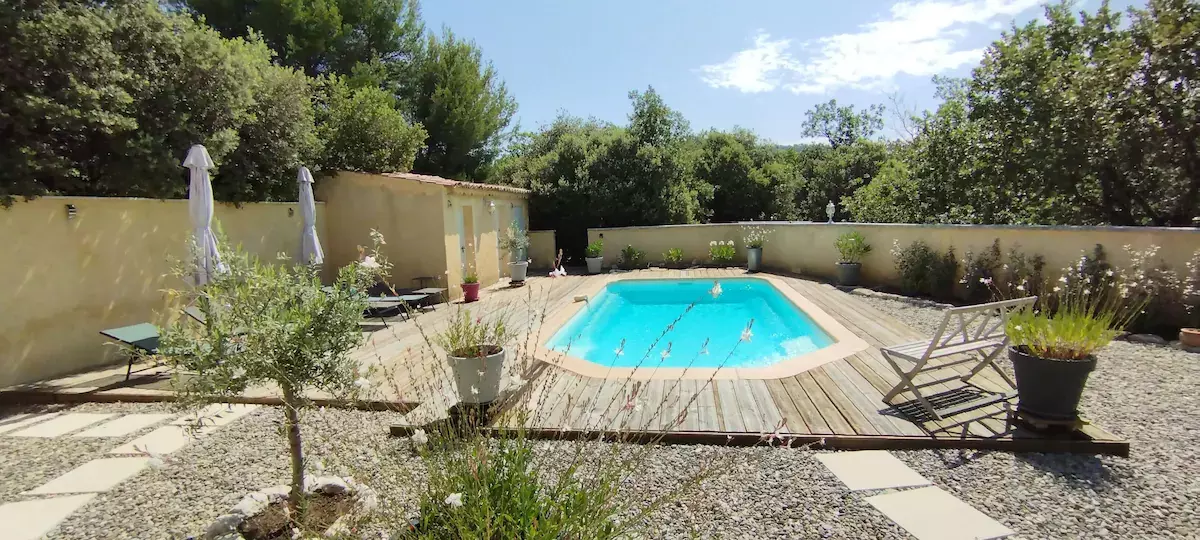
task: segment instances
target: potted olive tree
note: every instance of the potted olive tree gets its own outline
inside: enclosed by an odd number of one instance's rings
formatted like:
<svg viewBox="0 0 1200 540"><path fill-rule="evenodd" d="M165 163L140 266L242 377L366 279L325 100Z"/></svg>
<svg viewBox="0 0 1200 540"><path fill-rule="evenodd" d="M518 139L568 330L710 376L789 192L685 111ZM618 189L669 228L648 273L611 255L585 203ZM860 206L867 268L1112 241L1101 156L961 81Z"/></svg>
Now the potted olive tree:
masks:
<svg viewBox="0 0 1200 540"><path fill-rule="evenodd" d="M871 252L871 247L866 241L862 234L856 231L850 231L839 236L835 242L841 258L837 264L837 273L839 284L846 286L854 286L859 284L861 276L861 261L864 256Z"/></svg>
<svg viewBox="0 0 1200 540"><path fill-rule="evenodd" d="M603 260L603 239L599 239L588 244L585 250L585 260L589 274L597 274L601 272Z"/></svg>
<svg viewBox="0 0 1200 540"><path fill-rule="evenodd" d="M1026 310L1012 315L1007 322L1006 333L1012 343L1007 353L1013 365L1018 395L1018 410L1027 415L1044 420L1070 422L1078 419L1078 405L1089 375L1097 365L1096 352L1108 345L1132 320L1145 304L1144 300L1130 299L1124 284L1111 280L1101 284L1089 283L1086 279L1063 276L1055 286L1046 288L1036 310Z"/></svg>
<svg viewBox="0 0 1200 540"><path fill-rule="evenodd" d="M530 243L529 237L516 220L513 220L500 240L500 248L509 252L513 260L509 263L512 283L523 283L526 279L529 262L526 251Z"/></svg>
<svg viewBox="0 0 1200 540"><path fill-rule="evenodd" d="M445 350L460 398L460 402L470 404L486 404L495 400L500 394L502 369L506 353L505 346L512 336L507 320L507 314L504 310L485 316L473 317L470 310L461 308L454 313L445 329L434 337L434 342Z"/></svg>
<svg viewBox="0 0 1200 540"><path fill-rule="evenodd" d="M745 235L744 240L747 250L747 265L748 271L753 272L759 271L762 259L762 249L771 231L762 227L756 226L744 227Z"/></svg>

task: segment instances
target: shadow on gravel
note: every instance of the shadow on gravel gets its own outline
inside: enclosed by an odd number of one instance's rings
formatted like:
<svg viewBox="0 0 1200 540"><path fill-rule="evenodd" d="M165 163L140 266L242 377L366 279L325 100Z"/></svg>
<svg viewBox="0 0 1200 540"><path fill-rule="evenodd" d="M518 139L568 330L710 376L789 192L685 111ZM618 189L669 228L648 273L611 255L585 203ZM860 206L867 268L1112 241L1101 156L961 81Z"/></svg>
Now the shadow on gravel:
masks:
<svg viewBox="0 0 1200 540"><path fill-rule="evenodd" d="M1017 459L1030 465L1036 469L1056 475L1066 482L1072 489L1087 488L1099 491L1107 489L1111 483L1117 481L1117 477L1105 462L1096 456L1072 454L1016 454Z"/></svg>

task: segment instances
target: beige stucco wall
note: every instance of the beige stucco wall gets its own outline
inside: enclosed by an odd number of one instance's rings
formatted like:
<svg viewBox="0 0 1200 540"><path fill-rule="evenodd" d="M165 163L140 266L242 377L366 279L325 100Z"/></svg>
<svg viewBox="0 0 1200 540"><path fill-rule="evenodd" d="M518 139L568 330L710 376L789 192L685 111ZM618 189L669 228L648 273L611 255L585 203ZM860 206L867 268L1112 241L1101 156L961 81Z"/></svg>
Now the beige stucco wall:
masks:
<svg viewBox="0 0 1200 540"><path fill-rule="evenodd" d="M98 334L100 330L143 322L161 321L165 305L164 288L184 285L170 277L170 258L184 258L190 225L187 201L113 198L45 197L16 204L0 211L0 387L37 380L122 360L115 347L105 345L107 340ZM218 203L213 219L229 241L258 256L273 258L279 252L297 256L301 223L295 203L252 203L237 207ZM325 205L317 203L317 230L322 243L327 243ZM66 204L76 205L76 218L67 220Z"/></svg>
<svg viewBox="0 0 1200 540"><path fill-rule="evenodd" d="M331 178L317 179L317 198L326 204L328 242L323 244L326 256L326 279L332 278L331 272L357 259L359 246L371 246L370 232L373 228L381 232L386 242L380 251L392 266L389 279L393 285L404 288L417 286L412 279L419 276L435 277L444 288L447 259L443 242L444 232L443 215L446 204L445 189L440 186L360 173L342 172Z"/></svg>
<svg viewBox="0 0 1200 540"><path fill-rule="evenodd" d="M532 231L529 233L530 239L530 246L528 250L529 256L531 260L531 267L540 269L549 268L552 266L557 256L556 242L555 237L555 231L551 230L545 230L543 231Z"/></svg>
<svg viewBox="0 0 1200 540"><path fill-rule="evenodd" d="M764 223L756 224L775 230L764 248L763 263L766 267L817 276L831 277L835 275L838 256L834 243L839 235L852 230L861 232L874 249L863 261L863 278L866 283L896 285L898 280L890 250L895 239L904 247L920 239L942 252L953 246L961 259L967 250L980 252L990 247L994 239L1000 239L1002 254L1006 259L1009 249L1015 246L1028 255L1040 254L1045 257L1048 269L1055 271L1076 262L1083 252L1090 252L1097 243L1104 246L1111 263L1119 267L1127 266L1129 258L1123 249L1124 244L1140 250L1154 244L1161 247L1159 254L1165 263L1178 271L1185 271L1185 263L1200 246L1200 228L1108 227L1057 227L812 223ZM589 242L604 235L605 266L616 261L622 248L630 244L645 251L649 261L661 261L666 250L675 247L683 249L685 261L707 262L709 241L735 241L740 261L745 261L743 224L701 224L668 226L589 229Z"/></svg>
<svg viewBox="0 0 1200 540"><path fill-rule="evenodd" d="M509 274L509 254L499 249L498 243L500 236L507 227L517 209L524 215L527 224L527 206L524 195L490 190L459 187L446 188L449 203L443 216L444 230L444 246L448 280L451 298L460 298L462 294L460 286L463 277L473 266L482 287L490 286ZM473 231L465 231L467 254L465 260L460 254L462 250L459 238L461 213L465 211L470 213Z"/></svg>

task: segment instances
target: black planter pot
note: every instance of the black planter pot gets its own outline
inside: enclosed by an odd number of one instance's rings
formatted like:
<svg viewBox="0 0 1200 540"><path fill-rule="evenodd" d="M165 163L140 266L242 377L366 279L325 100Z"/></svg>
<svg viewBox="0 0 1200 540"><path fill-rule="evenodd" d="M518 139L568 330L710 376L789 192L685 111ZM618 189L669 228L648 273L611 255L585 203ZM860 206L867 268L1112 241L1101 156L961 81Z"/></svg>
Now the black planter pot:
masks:
<svg viewBox="0 0 1200 540"><path fill-rule="evenodd" d="M839 262L837 265L837 272L839 284L845 286L855 286L859 284L861 272L861 263L853 263Z"/></svg>
<svg viewBox="0 0 1200 540"><path fill-rule="evenodd" d="M1096 365L1096 359L1093 355L1086 360L1076 361L1039 358L1014 347L1009 347L1008 354L1013 366L1018 395L1018 410L1046 420L1071 421L1078 419L1078 406L1089 375Z"/></svg>

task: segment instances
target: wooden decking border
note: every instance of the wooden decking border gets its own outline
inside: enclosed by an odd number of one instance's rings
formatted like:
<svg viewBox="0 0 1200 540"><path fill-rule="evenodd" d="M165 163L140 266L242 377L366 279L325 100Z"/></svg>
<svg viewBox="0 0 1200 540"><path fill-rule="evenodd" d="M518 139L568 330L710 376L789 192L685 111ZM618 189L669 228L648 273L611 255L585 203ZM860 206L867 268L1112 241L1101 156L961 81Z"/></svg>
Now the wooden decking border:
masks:
<svg viewBox="0 0 1200 540"><path fill-rule="evenodd" d="M990 451L1095 454L1129 457L1130 444L1123 440L1031 438L983 439L943 439L924 436L874 435L821 435L782 433L778 437L792 441L792 448L811 444L813 449L846 450L901 450L968 449ZM652 443L694 445L716 445L746 447L764 444L764 436L756 433L732 432L638 430L631 431L593 430L564 430L541 428L529 428L483 427L479 432L492 437L510 437L522 432L526 437L539 440L598 440L639 444ZM390 426L390 434L395 437L411 436L417 426L397 425Z"/></svg>

